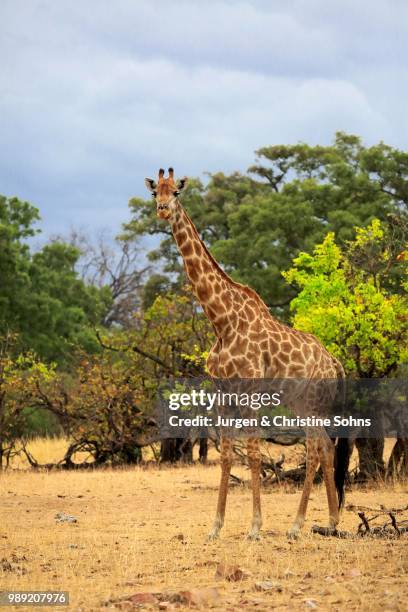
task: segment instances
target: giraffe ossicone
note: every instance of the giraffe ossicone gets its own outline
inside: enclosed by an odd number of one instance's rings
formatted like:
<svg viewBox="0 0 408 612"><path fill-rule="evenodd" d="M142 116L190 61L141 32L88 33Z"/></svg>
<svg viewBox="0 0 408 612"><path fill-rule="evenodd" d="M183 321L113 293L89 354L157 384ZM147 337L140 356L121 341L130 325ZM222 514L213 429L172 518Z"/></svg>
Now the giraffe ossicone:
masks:
<svg viewBox="0 0 408 612"><path fill-rule="evenodd" d="M188 182L186 177L175 182L173 168L169 168L167 179L161 168L158 174L158 180L145 179L146 186L155 199L158 217L169 222L175 240L184 262L186 272L194 292L214 330L216 340L208 355L207 368L213 378L232 378L275 379L296 378L310 380L343 378L344 374L342 366L314 336L296 330L275 319L259 295L252 289L233 280L224 272L201 239L192 221L178 199ZM344 482L348 459L345 452L334 473L334 445L323 428L316 437L307 437L306 475L298 511L292 527L288 533L289 537L297 537L304 522L313 479L319 463L322 468L329 508L329 528L334 530L339 520L339 509L343 500ZM251 438L247 440L248 462L251 470L253 505L252 524L248 535L249 539L258 539L262 523L260 495L260 478L261 458L258 438ZM229 477L233 459L231 438L221 437L221 477L215 521L209 539L217 538L224 522Z"/></svg>

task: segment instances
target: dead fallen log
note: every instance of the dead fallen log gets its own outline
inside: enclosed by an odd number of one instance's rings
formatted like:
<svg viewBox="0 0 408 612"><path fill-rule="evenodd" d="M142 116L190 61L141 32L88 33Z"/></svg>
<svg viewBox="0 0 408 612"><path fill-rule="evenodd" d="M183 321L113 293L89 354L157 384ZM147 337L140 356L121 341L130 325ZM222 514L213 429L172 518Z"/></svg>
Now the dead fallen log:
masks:
<svg viewBox="0 0 408 612"><path fill-rule="evenodd" d="M230 484L233 485L239 485L241 486L245 485L245 481L237 476L231 473L230 474Z"/></svg>
<svg viewBox="0 0 408 612"><path fill-rule="evenodd" d="M312 532L324 536L346 538L373 538L396 539L408 533L408 506L401 508L395 508L389 509L382 505L378 508L371 508L364 506L360 506L349 504L345 509L353 512L359 517L360 521L357 527L356 533L346 532L344 531L340 532L336 529L332 529L324 527L316 526L312 527ZM382 523L378 523L378 518L387 516L390 519Z"/></svg>
<svg viewBox="0 0 408 612"><path fill-rule="evenodd" d="M334 537L344 539L354 537L350 532L342 531L336 529L315 525L311 528L312 533L316 533L323 536Z"/></svg>
<svg viewBox="0 0 408 612"><path fill-rule="evenodd" d="M272 485L279 484L284 481L288 481L295 484L299 484L303 483L306 475L306 466L303 465L296 468L285 470L281 470L278 475L275 476L272 474L263 479L263 484L268 485ZM321 470L318 470L314 478L314 483L317 484L322 482L322 474Z"/></svg>
<svg viewBox="0 0 408 612"><path fill-rule="evenodd" d="M401 508L387 508L382 504L377 508L373 508L366 506L350 504L347 504L346 509L348 511L354 512L358 512L358 511L375 513L378 515L384 514L388 514L391 512L395 514L399 514L401 513L408 512L408 505Z"/></svg>

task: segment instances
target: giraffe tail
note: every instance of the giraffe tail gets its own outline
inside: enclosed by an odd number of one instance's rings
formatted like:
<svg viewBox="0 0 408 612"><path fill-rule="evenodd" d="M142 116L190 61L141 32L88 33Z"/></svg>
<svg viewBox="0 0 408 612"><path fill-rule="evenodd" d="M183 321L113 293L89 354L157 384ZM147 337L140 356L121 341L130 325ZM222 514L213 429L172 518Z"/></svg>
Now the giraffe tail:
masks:
<svg viewBox="0 0 408 612"><path fill-rule="evenodd" d="M335 450L335 463L334 478L338 499L338 506L340 510L344 506L345 496L345 484L347 476L352 447L348 438L338 438Z"/></svg>
<svg viewBox="0 0 408 612"><path fill-rule="evenodd" d="M335 466L334 477L338 498L338 504L339 510L344 506L345 496L345 484L349 467L349 463L353 447L352 441L347 438L338 438L335 450ZM334 358L333 359L338 377L342 386L342 400L344 406L346 399L345 373L344 369L340 361Z"/></svg>

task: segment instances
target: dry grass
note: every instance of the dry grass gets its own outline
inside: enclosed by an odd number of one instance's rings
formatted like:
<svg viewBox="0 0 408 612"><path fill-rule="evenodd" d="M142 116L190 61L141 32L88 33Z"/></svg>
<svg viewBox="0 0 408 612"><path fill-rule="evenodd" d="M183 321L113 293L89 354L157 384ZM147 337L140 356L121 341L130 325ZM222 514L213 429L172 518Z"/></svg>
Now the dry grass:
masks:
<svg viewBox="0 0 408 612"><path fill-rule="evenodd" d="M245 487L233 487L228 499L226 524L219 541L207 544L206 539L215 509L219 471L219 467L194 465L175 468L139 468L113 471L36 473L21 470L0 474L0 589L26 590L61 589L70 591L72 610L97 610L110 598L142 591L173 590L218 584L222 599L218 609L236 610L241 607L250 610L306 610L310 599L322 610L403 610L408 600L406 539L392 541L338 540L309 534L312 523L326 524L327 515L325 492L320 486L313 491L303 537L294 543L286 541L285 533L294 516L300 493L289 488L263 491L264 530L262 542L249 543L244 537L251 520L251 491ZM407 487L399 486L353 490L347 500L357 504L397 506L407 502ZM218 562L237 565L251 575L241 582L215 582L214 575ZM38 442L36 452L41 462L61 457L61 441ZM267 579L279 581L282 591L256 592L254 582ZM341 527L354 532L357 525L355 515L344 511ZM77 524L57 524L54 517L60 511L78 517ZM241 467L235 466L233 472L248 479L248 473ZM3 563L1 559L11 560L11 567Z"/></svg>

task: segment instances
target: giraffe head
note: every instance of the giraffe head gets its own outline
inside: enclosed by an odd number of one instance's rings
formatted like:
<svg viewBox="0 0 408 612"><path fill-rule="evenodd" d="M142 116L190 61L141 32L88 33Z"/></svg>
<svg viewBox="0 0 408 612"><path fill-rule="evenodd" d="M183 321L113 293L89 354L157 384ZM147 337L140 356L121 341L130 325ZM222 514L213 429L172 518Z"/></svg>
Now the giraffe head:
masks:
<svg viewBox="0 0 408 612"><path fill-rule="evenodd" d="M174 172L173 168L168 168L168 178L164 178L164 170L160 168L158 175L158 181L148 178L145 179L145 184L148 190L152 193L157 205L157 216L160 218L170 220L176 211L177 207L177 197L185 187L187 180L186 176L175 183Z"/></svg>

